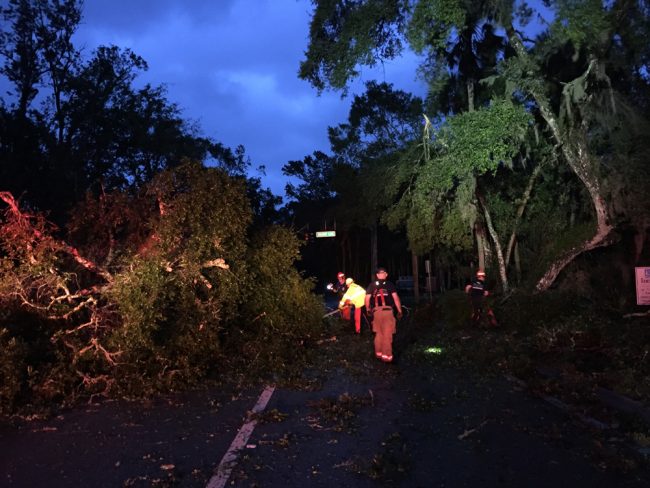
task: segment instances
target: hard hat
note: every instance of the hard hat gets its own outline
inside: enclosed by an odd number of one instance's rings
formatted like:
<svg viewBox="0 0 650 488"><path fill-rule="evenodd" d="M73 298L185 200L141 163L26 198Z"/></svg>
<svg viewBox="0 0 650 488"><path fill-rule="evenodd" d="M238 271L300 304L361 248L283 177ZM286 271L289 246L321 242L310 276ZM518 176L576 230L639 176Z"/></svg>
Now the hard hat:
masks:
<svg viewBox="0 0 650 488"><path fill-rule="evenodd" d="M348 286L349 285L352 283L353 283L354 280L351 278L347 278L345 282Z"/></svg>
<svg viewBox="0 0 650 488"><path fill-rule="evenodd" d="M345 274L343 272L339 272L337 275L338 278L345 277Z"/></svg>
<svg viewBox="0 0 650 488"><path fill-rule="evenodd" d="M476 272L476 276L479 277L485 277L486 275L485 271L484 271L480 269Z"/></svg>

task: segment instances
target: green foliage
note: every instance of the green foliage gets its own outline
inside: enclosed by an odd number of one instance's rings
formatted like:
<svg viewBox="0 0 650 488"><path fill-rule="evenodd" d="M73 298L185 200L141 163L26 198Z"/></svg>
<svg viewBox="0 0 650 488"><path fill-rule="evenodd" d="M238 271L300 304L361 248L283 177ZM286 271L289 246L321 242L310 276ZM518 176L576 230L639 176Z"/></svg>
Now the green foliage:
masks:
<svg viewBox="0 0 650 488"><path fill-rule="evenodd" d="M328 54L320 36L311 36L307 63L345 74L332 83L332 77L307 78L321 90L325 85L341 89L357 71L351 66L372 64L381 59L377 50L405 36L413 49L425 56L419 72L430 82L429 106L436 110L435 116L449 117L430 146L423 148L424 157L408 155L390 175L394 180L386 188L395 200L383 218L392 228L407 227L412 248L420 252L437 241L459 242L465 233L456 225L441 227L446 237L438 238L439 230L430 228L446 221L446 214L459 215L469 226L482 217L473 202L477 184L488 205L497 234L509 231L511 224L518 223L518 240L525 265L531 265L527 258L537 259L542 247L551 253L542 260L548 266L565 251L541 241L550 237L534 227L585 237L593 219L593 209L605 202L599 230L607 234L607 224L647 226L639 217L645 212L643 179L644 169L637 165L643 144L619 145L622 135L634 132L629 111L618 95L626 92L647 112L648 90L646 67L648 56L647 40L650 23L646 6L637 2L600 2L596 0L550 0L543 6L505 0L470 1L456 0L419 0L401 3L403 8L384 12L393 30L379 35L352 21L361 10L376 3L318 1L311 31L331 34L327 39L345 40L348 45L363 45L363 55L350 49L351 57L343 59L342 53ZM500 165L509 165L522 151L517 141L531 121L521 124L522 132L518 132L516 121L490 114L494 123L486 125L487 113L461 113L475 105L482 106L487 92L524 102L531 116L543 119L544 129L537 134L578 179L554 176L546 180L542 198L531 197L539 221L518 222L513 206L508 208L507 174L495 172ZM543 30L533 39L523 39L514 20L524 25L537 17ZM404 147L395 151L396 159L409 151ZM618 164L624 160L632 163L626 168ZM636 184L626 177L636 174ZM550 189L550 179L558 185ZM540 210L542 200L547 214Z"/></svg>
<svg viewBox="0 0 650 488"><path fill-rule="evenodd" d="M413 153L408 153L400 163L414 173L413 181L397 203L383 216L390 227L396 227L405 222L412 248L419 252L429 251L435 243L461 250L470 248L472 241L471 231L476 218L475 193L476 178L486 174L494 174L499 167L511 165L512 160L519 152L530 125L530 115L521 107L506 101L496 101L487 107L450 117L437 132L433 141L424 140L423 155L414 166L410 159Z"/></svg>
<svg viewBox="0 0 650 488"><path fill-rule="evenodd" d="M449 40L455 29L460 30L465 24L467 12L463 0L431 0L427 1L417 1L407 31L407 37L414 50L419 53L431 48L442 49L446 48Z"/></svg>
<svg viewBox="0 0 650 488"><path fill-rule="evenodd" d="M190 162L173 171L162 173L154 180L147 190L150 195L155 195L164 212L157 224L156 231L161 251L186 266L194 263L200 266L207 260L221 258L231 265L232 260L240 259L246 247L246 238L247 228L252 219L250 205L246 196L246 189L242 181L231 178L222 170L215 168L206 168L198 163Z"/></svg>
<svg viewBox="0 0 650 488"><path fill-rule="evenodd" d="M440 132L438 144L444 147L441 165L444 169L443 176L445 177L442 184L448 188L453 184L453 180L469 173L477 175L495 171L499 165L510 165L512 159L518 152L530 125L531 118L524 108L504 100L497 100L487 107L471 112L467 112L450 118L447 126Z"/></svg>
<svg viewBox="0 0 650 488"><path fill-rule="evenodd" d="M120 381L122 387L135 394L142 385L152 384L157 386L190 384L205 376L206 372L218 366L219 343L218 334L222 320L219 300L206 293L201 293L200 287L181 273L169 272L161 267L157 260L145 260L133 265L129 271L117 276L111 297L118 305L122 321L106 342L111 350L120 350L119 365L114 373Z"/></svg>
<svg viewBox="0 0 650 488"><path fill-rule="evenodd" d="M439 201L457 186L462 190L458 194L466 204L473 197L472 179L486 173L494 173L500 165L510 165L513 157L517 154L529 127L530 117L523 108L506 101L496 101L488 107L472 112L468 112L449 118L439 131L434 141L435 155L421 167L415 190L418 195L430 194L434 201Z"/></svg>
<svg viewBox="0 0 650 488"><path fill-rule="evenodd" d="M8 193L1 194L9 208L0 221L0 340L3 354L0 363L3 399L0 407L4 412L22 408L27 404L57 404L88 396L124 394L138 396L195 383L209 376L218 377L227 371L273 373L299 368L311 339L321 324L322 304L313 293L313 281L301 277L294 267L300 245L290 230L273 226L263 232L251 228L252 214L244 179L227 175L225 171L190 162L157 176L139 195L106 194L96 201L89 196L72 221L75 240L98 261L91 263L78 250L51 236L52 230L40 215L23 214Z"/></svg>
<svg viewBox="0 0 650 488"><path fill-rule="evenodd" d="M402 44L400 37L393 36L403 17L400 0L370 0L362 2L342 2L329 0L317 2L310 27L310 43L305 60L301 62L299 75L321 91L327 86L343 89L349 80L358 75L357 64L373 66L380 59L390 59L395 57L401 52Z"/></svg>
<svg viewBox="0 0 650 488"><path fill-rule="evenodd" d="M312 280L302 278L294 266L299 256L300 242L289 229L274 226L263 230L253 237L249 253L250 281L246 299L242 306L241 328L245 335L246 344L244 348L246 367L261 372L295 372L294 368L299 368L306 356L307 351L306 346L318 335L322 320L323 306L320 298L313 294L314 284Z"/></svg>
<svg viewBox="0 0 650 488"><path fill-rule="evenodd" d="M444 323L451 327L455 328L466 327L469 323L471 315L471 306L467 294L460 290L450 290L441 295L438 302L438 306Z"/></svg>
<svg viewBox="0 0 650 488"><path fill-rule="evenodd" d="M555 326L562 321L570 314L579 314L587 303L582 300L573 292L540 294L532 295L518 291L512 295L504 305L499 308L499 319L501 323L506 324L514 329L531 332L543 327Z"/></svg>
<svg viewBox="0 0 650 488"><path fill-rule="evenodd" d="M214 367L219 349L218 336L223 323L236 317L246 277L245 252L247 247L246 234L251 215L243 183L230 178L221 170L202 167L195 163L188 163L171 172L163 173L149 186L148 192L156 195L162 214L153 224L155 244L145 256L131 260L131 264L116 276L110 295L118 306L123 325L111 336L111 347L121 351L123 362L144 376L156 377L166 370L181 372L175 380L202 376L208 368ZM233 272L244 275L238 280Z"/></svg>
<svg viewBox="0 0 650 488"><path fill-rule="evenodd" d="M289 183L286 186L286 191L287 197L297 200L326 200L332 198L332 178L335 167L333 158L320 151L315 151L313 156L307 156L301 161L298 160L290 161L283 166L282 171L285 176L299 178L303 183L296 185Z"/></svg>
<svg viewBox="0 0 650 488"><path fill-rule="evenodd" d="M605 9L601 0L555 0L550 3L555 8L556 14L554 21L550 28L551 35L560 43L571 42L577 51L584 47L600 50L607 41L610 34L611 22L608 13Z"/></svg>
<svg viewBox="0 0 650 488"><path fill-rule="evenodd" d="M388 83L367 82L364 94L360 96L355 96L350 109L347 122L328 129L330 142L334 153L342 161L353 166L362 166L402 149L406 145L420 136L423 108L422 100L401 90L396 90Z"/></svg>
<svg viewBox="0 0 650 488"><path fill-rule="evenodd" d="M15 337L11 337L7 329L1 327L0 332L0 412L12 411L16 405L16 400L23 390L27 373L27 355L29 348L22 339Z"/></svg>
<svg viewBox="0 0 650 488"><path fill-rule="evenodd" d="M400 191L405 175L395 174L405 170L403 165L396 164L405 151L411 151L411 142L420 136L423 106L420 99L400 90L394 90L390 84L370 82L366 84L366 92L361 96L355 96L346 123L329 129L329 139L335 156L342 164L338 165L332 182L340 203L336 222L346 227L357 225L364 227L373 226L382 212L391 202L391 198Z"/></svg>
<svg viewBox="0 0 650 488"><path fill-rule="evenodd" d="M166 285L173 284L173 277L160 266L157 260L147 260L139 263L135 263L125 272L116 276L115 284L111 293L115 302L119 304L119 309L122 319L122 327L113 334L112 343L126 354L126 362L137 360L142 357L143 365L147 363L156 352L157 347L164 342L165 334L159 333L161 329L174 325L167 323L167 313L174 304L174 289ZM160 341L155 340L160 337Z"/></svg>
<svg viewBox="0 0 650 488"><path fill-rule="evenodd" d="M436 234L436 242L442 246L454 251L467 251L473 248L472 222L468 221L468 217L464 214L468 209L455 205L448 208L447 211L442 213L438 225L438 231Z"/></svg>

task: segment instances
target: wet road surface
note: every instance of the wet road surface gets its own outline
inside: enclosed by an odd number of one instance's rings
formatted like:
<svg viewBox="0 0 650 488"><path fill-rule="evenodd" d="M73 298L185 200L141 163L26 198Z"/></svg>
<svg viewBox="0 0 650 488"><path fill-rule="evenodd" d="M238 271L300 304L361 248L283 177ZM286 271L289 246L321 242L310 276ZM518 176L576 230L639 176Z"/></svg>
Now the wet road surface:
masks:
<svg viewBox="0 0 650 488"><path fill-rule="evenodd" d="M577 487L650 486L647 470L624 473L603 469L593 451L594 441L589 428L503 378L476 374L457 364L447 364L443 351L435 350L435 332L418 334L417 340L404 336L397 341L397 363L388 366L372 357L372 337L366 329L360 337L343 328L321 343L321 361L305 374L306 381L295 385L278 384L263 412L255 416L257 424L233 465L226 486L243 487L370 486L439 487L537 487L566 486ZM0 487L37 487L206 486L251 410L265 385L241 392L219 388L188 392L146 401L116 401L64 411L53 419L0 426Z"/></svg>

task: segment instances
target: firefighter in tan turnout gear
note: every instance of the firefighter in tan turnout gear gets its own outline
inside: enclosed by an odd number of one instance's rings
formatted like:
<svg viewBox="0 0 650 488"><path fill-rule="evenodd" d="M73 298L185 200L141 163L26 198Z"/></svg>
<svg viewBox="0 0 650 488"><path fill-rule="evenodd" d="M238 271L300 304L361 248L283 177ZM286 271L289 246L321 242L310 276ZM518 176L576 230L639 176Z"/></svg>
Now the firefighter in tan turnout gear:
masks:
<svg viewBox="0 0 650 488"><path fill-rule="evenodd" d="M366 291L365 303L367 311L372 318L372 329L375 334L374 345L376 358L388 363L393 361L393 354L392 347L393 335L396 331L396 324L395 311L397 314L397 318L401 320L402 314L402 307L395 285L391 282L386 280L388 275L385 268L381 267L376 270L376 280L370 283Z"/></svg>
<svg viewBox="0 0 650 488"><path fill-rule="evenodd" d="M345 282L348 287L345 293L339 303L339 309L343 310L347 307L355 306L354 307L355 332L360 335L361 329L361 316L362 308L365 303L365 296L366 292L364 288L355 283L352 278L347 278Z"/></svg>

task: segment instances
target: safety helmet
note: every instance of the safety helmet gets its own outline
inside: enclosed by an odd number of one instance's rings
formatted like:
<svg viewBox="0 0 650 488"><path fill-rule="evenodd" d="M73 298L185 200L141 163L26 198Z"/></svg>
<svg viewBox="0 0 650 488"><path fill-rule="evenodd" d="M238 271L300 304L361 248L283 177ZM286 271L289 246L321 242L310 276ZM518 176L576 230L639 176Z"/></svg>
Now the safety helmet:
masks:
<svg viewBox="0 0 650 488"><path fill-rule="evenodd" d="M341 278L346 276L345 275L343 272L340 272L337 274L337 278Z"/></svg>
<svg viewBox="0 0 650 488"><path fill-rule="evenodd" d="M486 275L485 271L484 271L480 269L476 272L476 276L480 278L483 277L483 279Z"/></svg>
<svg viewBox="0 0 650 488"><path fill-rule="evenodd" d="M352 283L353 283L354 280L351 278L347 278L345 282L348 286L349 285Z"/></svg>

